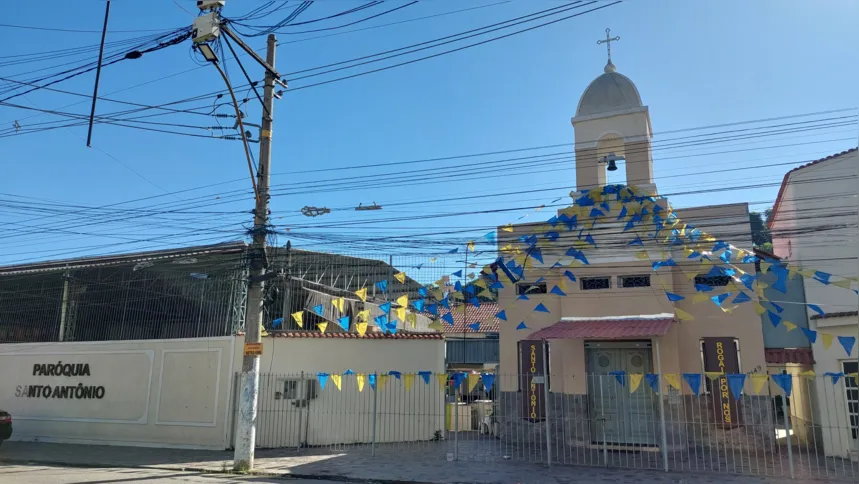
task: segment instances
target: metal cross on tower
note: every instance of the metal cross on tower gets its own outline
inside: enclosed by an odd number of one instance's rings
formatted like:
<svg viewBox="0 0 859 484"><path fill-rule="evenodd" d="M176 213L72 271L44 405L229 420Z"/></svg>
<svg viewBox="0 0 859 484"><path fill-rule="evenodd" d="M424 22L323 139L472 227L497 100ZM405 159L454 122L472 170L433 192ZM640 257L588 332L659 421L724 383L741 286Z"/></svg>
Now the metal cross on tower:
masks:
<svg viewBox="0 0 859 484"><path fill-rule="evenodd" d="M606 36L605 40L598 40L597 43L599 45L603 44L607 44L608 60L609 65L612 63L611 58L611 42L620 40L620 36L610 37L610 28L605 28Z"/></svg>

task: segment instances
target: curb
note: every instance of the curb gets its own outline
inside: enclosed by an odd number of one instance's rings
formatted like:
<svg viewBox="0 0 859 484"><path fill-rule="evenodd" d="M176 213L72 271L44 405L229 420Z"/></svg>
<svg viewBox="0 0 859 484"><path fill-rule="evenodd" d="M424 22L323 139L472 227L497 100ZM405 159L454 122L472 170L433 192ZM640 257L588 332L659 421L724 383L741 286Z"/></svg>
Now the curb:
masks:
<svg viewBox="0 0 859 484"><path fill-rule="evenodd" d="M295 480L300 479L362 484L441 484L437 482L408 480L359 478L340 475L327 475L292 473L286 473L263 471L253 471L244 473L227 470L211 469L197 467L171 466L159 466L145 465L81 463L77 462L47 461L48 460L4 458L0 455L0 462L9 464L28 465L40 465L57 467L84 468L94 469L105 468L123 468L194 472L202 474L217 475L232 475L241 476L248 475L255 476L272 477L285 480ZM471 484L468 482L442 483L445 484Z"/></svg>

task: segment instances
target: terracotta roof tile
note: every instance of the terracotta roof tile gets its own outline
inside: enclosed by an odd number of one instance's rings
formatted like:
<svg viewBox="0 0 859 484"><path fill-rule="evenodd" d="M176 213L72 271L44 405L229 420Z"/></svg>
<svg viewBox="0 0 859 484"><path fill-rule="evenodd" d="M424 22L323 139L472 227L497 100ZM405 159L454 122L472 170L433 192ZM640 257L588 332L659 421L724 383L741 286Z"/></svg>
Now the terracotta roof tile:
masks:
<svg viewBox="0 0 859 484"><path fill-rule="evenodd" d="M618 339L638 337L666 335L674 322L674 318L645 319L619 318L615 320L609 319L566 321L560 321L552 325L534 332L527 338L536 340L549 339Z"/></svg>
<svg viewBox="0 0 859 484"><path fill-rule="evenodd" d="M786 364L791 363L811 365L816 363L815 362L811 348L797 348L793 349L777 348L765 348L765 361L769 364Z"/></svg>
<svg viewBox="0 0 859 484"><path fill-rule="evenodd" d="M289 338L328 339L360 339L407 340L405 339L437 340L444 339L440 333L411 333L399 332L395 334L385 334L378 332L367 332L362 338L358 333L335 332L329 332L323 333L315 331L269 331L269 336L274 337Z"/></svg>
<svg viewBox="0 0 859 484"><path fill-rule="evenodd" d="M770 222L766 225L771 229L772 221L774 220L780 206L784 192L786 188L788 180L791 174L795 172L811 166L851 153L856 152L858 148L852 148L802 165L788 171L784 176L775 202L772 211L772 215L770 218Z"/></svg>
<svg viewBox="0 0 859 484"><path fill-rule="evenodd" d="M481 303L479 308L469 304L465 314L458 311L453 311L454 324L450 326L447 322L440 320L442 324L442 332L446 334L459 333L496 333L500 331L500 320L494 316L501 310L496 303ZM480 322L479 330L476 331L468 325Z"/></svg>

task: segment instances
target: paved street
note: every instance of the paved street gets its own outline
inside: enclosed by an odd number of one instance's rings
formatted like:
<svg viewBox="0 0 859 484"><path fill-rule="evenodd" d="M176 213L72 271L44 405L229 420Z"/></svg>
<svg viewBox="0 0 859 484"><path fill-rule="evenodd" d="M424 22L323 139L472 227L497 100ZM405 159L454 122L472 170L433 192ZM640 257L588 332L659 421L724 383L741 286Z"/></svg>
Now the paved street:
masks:
<svg viewBox="0 0 859 484"><path fill-rule="evenodd" d="M254 476L244 477L193 473L173 470L148 469L106 468L101 469L14 465L0 467L0 482L8 484L104 484L137 482L149 484L176 483L207 484L259 484L263 483L286 482L293 484L333 484L333 481L275 478Z"/></svg>

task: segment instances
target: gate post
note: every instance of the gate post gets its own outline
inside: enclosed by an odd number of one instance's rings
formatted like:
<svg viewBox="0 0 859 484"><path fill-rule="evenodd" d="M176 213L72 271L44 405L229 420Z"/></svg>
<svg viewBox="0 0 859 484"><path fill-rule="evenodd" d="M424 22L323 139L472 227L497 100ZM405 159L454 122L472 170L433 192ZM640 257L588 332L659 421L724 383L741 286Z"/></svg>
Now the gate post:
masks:
<svg viewBox="0 0 859 484"><path fill-rule="evenodd" d="M795 478L794 473L793 456L792 452L791 431L790 420L791 414L784 392L781 396L782 400L782 408L784 409L785 417L785 426L787 445L788 459L790 475L791 480Z"/></svg>
<svg viewBox="0 0 859 484"><path fill-rule="evenodd" d="M303 427L302 423L303 411L301 407L298 407L298 425L297 429L298 433L297 446L297 452L300 452L302 445L302 431ZM301 374L299 386L298 385L297 389L305 388L304 375L304 371L302 371ZM298 396L298 390L296 390L296 396Z"/></svg>
<svg viewBox="0 0 859 484"><path fill-rule="evenodd" d="M547 457L547 465L552 466L551 445L551 416L549 400L549 395L548 358L548 342L544 340L543 345L542 371L543 385L544 412L545 422L546 445Z"/></svg>
<svg viewBox="0 0 859 484"><path fill-rule="evenodd" d="M661 431L661 450L663 458L663 463L664 471L668 472L667 438L665 412L663 375L662 371L659 338L658 336L654 338L655 344L655 349L656 355L659 390L658 394Z"/></svg>
<svg viewBox="0 0 859 484"><path fill-rule="evenodd" d="M371 455L375 457L376 453L376 442L377 412L377 396L379 383L378 382L378 376L374 375L375 382L372 389L373 393L373 402L372 425L372 434L371 451Z"/></svg>

